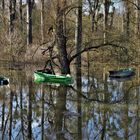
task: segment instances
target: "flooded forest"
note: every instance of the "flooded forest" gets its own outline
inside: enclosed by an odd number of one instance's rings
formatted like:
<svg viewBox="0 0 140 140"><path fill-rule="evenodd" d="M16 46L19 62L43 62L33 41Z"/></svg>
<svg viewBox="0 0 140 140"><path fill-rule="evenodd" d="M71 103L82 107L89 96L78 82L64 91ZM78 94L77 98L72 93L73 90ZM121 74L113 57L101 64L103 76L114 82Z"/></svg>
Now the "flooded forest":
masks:
<svg viewBox="0 0 140 140"><path fill-rule="evenodd" d="M0 68L0 140L140 140L140 113L139 109L140 95L140 18L140 0L0 0ZM51 73L44 72L47 68L51 69ZM66 84L65 79L71 82Z"/></svg>

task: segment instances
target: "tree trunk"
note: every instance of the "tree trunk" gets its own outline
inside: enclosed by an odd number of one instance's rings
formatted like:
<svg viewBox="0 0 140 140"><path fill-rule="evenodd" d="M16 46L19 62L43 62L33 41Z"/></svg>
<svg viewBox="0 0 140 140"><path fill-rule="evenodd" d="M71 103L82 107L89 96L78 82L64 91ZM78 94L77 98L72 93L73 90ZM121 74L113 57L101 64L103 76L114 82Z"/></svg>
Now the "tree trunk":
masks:
<svg viewBox="0 0 140 140"><path fill-rule="evenodd" d="M63 9L64 5L63 5L65 2L65 0L57 0L57 10L56 17L57 15L56 24L56 31L57 45L59 53L59 59L61 67L61 72L62 74L66 74L70 73L70 66L69 66L70 64L68 59L67 56L66 42L67 42L65 34L64 25L64 13L65 11Z"/></svg>
<svg viewBox="0 0 140 140"><path fill-rule="evenodd" d="M111 30L113 26L114 17L115 9L115 8L114 6L111 14L111 15L110 28Z"/></svg>
<svg viewBox="0 0 140 140"><path fill-rule="evenodd" d="M140 10L136 9L136 27L135 32L139 37L140 33ZM139 8L140 6L140 0L136 0L136 3Z"/></svg>
<svg viewBox="0 0 140 140"><path fill-rule="evenodd" d="M82 40L82 0L78 0L79 4L77 12L76 24L75 37L76 50L78 54L81 50ZM76 66L77 73L78 78L80 76L81 78L81 55L78 55L76 59L76 64L77 68Z"/></svg>
<svg viewBox="0 0 140 140"><path fill-rule="evenodd" d="M130 9L129 2L127 1L124 2L125 8L125 10L123 18L124 28L124 32L126 37L129 38L130 32Z"/></svg>
<svg viewBox="0 0 140 140"><path fill-rule="evenodd" d="M44 41L44 0L41 0L41 38L43 44Z"/></svg>
<svg viewBox="0 0 140 140"><path fill-rule="evenodd" d="M77 12L76 25L75 36L76 50L78 54L81 50L82 42L82 0L78 0L78 7ZM78 103L77 107L78 113L81 113L81 97L79 93L81 92L82 81L81 80L81 54L77 56L76 61L76 78L77 88L79 92L77 93L78 95L77 94ZM82 139L82 119L80 115L78 118L78 139Z"/></svg>
<svg viewBox="0 0 140 140"><path fill-rule="evenodd" d="M99 0L94 0L94 4L93 1L89 0L88 1L89 7L91 18L91 31L94 32L95 28L95 23L97 22L96 19L96 15L99 5Z"/></svg>
<svg viewBox="0 0 140 140"><path fill-rule="evenodd" d="M9 0L9 35L11 35L11 33L13 30L13 19L12 6L12 0Z"/></svg>
<svg viewBox="0 0 140 140"><path fill-rule="evenodd" d="M11 34L11 32L12 32L14 27L12 26L14 26L13 23L13 22L16 18L16 0L9 0L9 34ZM3 4L4 4L4 3L3 2Z"/></svg>
<svg viewBox="0 0 140 140"><path fill-rule="evenodd" d="M17 19L16 18L16 0L11 1L13 2L13 20Z"/></svg>
<svg viewBox="0 0 140 140"><path fill-rule="evenodd" d="M32 0L27 0L27 45L28 45L32 44Z"/></svg>
<svg viewBox="0 0 140 140"><path fill-rule="evenodd" d="M110 4L110 1L108 0L104 0L104 26L103 24L104 30L104 43L106 43L107 36L108 24L108 16Z"/></svg>
<svg viewBox="0 0 140 140"><path fill-rule="evenodd" d="M20 18L21 30L23 29L23 22L22 9L22 0L20 0L19 3L19 12Z"/></svg>
<svg viewBox="0 0 140 140"><path fill-rule="evenodd" d="M5 0L2 0L1 6L2 4L2 9L4 12L5 8Z"/></svg>

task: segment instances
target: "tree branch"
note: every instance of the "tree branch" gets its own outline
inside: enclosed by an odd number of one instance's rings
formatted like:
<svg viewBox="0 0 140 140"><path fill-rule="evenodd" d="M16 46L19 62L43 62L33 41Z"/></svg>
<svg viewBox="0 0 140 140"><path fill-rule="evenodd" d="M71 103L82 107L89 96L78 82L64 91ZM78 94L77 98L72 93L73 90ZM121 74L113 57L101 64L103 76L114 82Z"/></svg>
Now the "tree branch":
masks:
<svg viewBox="0 0 140 140"><path fill-rule="evenodd" d="M124 48L123 47L116 44L114 44L110 42L110 43L101 44L96 46L93 46L85 48L78 53L77 53L72 56L71 57L69 60L70 63L78 56L83 53L90 50L95 49L96 49L107 46L118 47ZM113 41L112 40L112 42L113 42Z"/></svg>
<svg viewBox="0 0 140 140"><path fill-rule="evenodd" d="M140 11L140 6L133 2L129 0L121 0L125 2L126 1L130 3L136 7L138 11L139 9Z"/></svg>

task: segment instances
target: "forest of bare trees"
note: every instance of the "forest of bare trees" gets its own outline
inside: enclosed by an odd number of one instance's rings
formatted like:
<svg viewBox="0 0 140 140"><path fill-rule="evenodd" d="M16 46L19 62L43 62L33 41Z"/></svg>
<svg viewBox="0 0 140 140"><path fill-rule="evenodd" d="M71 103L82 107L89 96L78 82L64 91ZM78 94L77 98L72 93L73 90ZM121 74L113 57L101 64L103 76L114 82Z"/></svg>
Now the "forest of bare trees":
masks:
<svg viewBox="0 0 140 140"><path fill-rule="evenodd" d="M1 127L0 134L3 140L7 138L11 140L15 138L30 139L34 139L38 137L43 140L48 138L52 139L54 137L59 140L72 137L81 140L85 137L89 139L90 132L92 135L91 139L99 139L103 140L108 138L125 137L125 139L132 138L131 136L136 135L134 138L139 139L139 91L139 66L140 24L140 0L0 0L0 53L1 57L0 61L15 63L19 65L24 64L29 64L26 68L15 72L8 67L8 71L6 75L10 78L10 85L7 90L5 87L0 90ZM36 68L40 67L39 63L45 67L49 62L54 70L62 74L73 74L74 85L63 85L61 84L57 87L52 84L44 83L38 85L34 83L32 77L34 69L30 64L35 64ZM138 71L134 81L119 82L113 83L109 82L107 73L104 69L106 64L109 65L108 69L116 67L125 67L130 65L136 67ZM89 73L85 76L83 73L84 70ZM103 72L98 75L98 70ZM90 70L94 71L90 76ZM4 74L5 69L0 73ZM99 66L92 69L95 65ZM87 128L91 128L88 132ZM73 70L74 65L75 71Z"/></svg>
<svg viewBox="0 0 140 140"><path fill-rule="evenodd" d="M139 47L140 35L140 0L35 0L1 0L0 7L0 43L2 60L7 60L23 62L45 62L43 63L50 61L53 66L59 67L60 71L65 74L70 73L70 69L71 63L76 62L77 68L81 67L81 59L85 60L89 66L91 62L100 62L107 63L117 62L117 64L134 62L135 59L135 64L139 63L138 62Z"/></svg>

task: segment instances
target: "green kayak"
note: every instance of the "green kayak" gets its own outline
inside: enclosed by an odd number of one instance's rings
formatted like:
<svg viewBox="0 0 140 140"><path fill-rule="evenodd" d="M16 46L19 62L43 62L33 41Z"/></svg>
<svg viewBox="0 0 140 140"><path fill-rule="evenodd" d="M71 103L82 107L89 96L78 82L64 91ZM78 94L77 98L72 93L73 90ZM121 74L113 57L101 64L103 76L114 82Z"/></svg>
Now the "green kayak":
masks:
<svg viewBox="0 0 140 140"><path fill-rule="evenodd" d="M49 74L45 72L37 71L35 71L34 74L34 82L37 83L45 82L52 83L68 84L72 84L73 81L71 76L70 75L62 76L64 75L59 75Z"/></svg>

